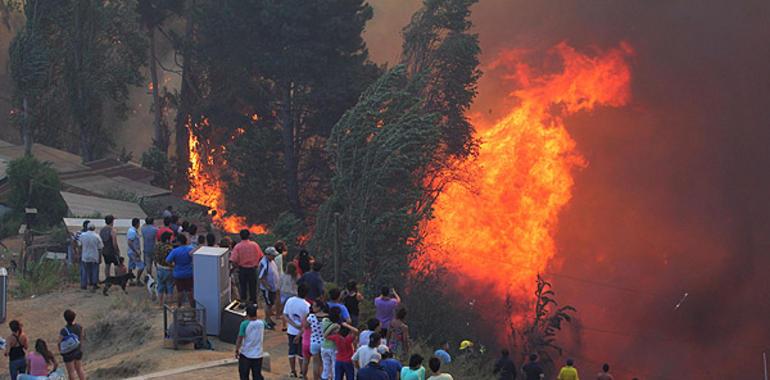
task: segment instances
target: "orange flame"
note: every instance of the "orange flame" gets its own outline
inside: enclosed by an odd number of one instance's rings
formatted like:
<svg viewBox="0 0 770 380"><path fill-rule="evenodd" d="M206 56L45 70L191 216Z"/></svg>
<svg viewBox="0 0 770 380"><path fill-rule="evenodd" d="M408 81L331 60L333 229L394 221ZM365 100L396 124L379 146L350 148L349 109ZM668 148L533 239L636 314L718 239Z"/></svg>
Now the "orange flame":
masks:
<svg viewBox="0 0 770 380"><path fill-rule="evenodd" d="M214 224L228 233L236 233L245 228L256 234L264 234L268 230L262 225L249 225L244 217L236 215L228 215L224 190L226 185L217 174L219 171L214 161L214 155L222 156L216 148L204 156L207 160L203 160L204 147L195 135L188 121L188 131L189 159L190 165L188 171L188 175L190 186L189 190L185 197L187 200L204 205L217 212L213 219ZM208 120L204 118L201 123L208 127ZM220 168L226 167L226 161L222 160ZM225 150L221 147L220 151Z"/></svg>
<svg viewBox="0 0 770 380"><path fill-rule="evenodd" d="M557 229L559 213L570 200L574 183L573 169L586 166L586 161L576 150L576 144L565 128L564 117L580 111L589 111L598 106L623 106L630 100L630 71L625 59L633 52L625 42L618 48L592 56L582 54L563 42L551 51L562 61L561 72L537 75L537 70L519 61L522 55L515 51L505 52L490 68L512 69L513 74L503 76L518 81L519 89L511 93L517 102L508 114L496 123L476 125L477 133L482 140L471 186L454 182L449 185L435 203L435 218L428 223L425 252L421 259L444 267L469 283L485 284L486 299L493 293L498 301L510 296L516 299L529 299L534 289L536 276L544 271L556 254L554 235ZM520 317L511 316L515 322Z"/></svg>

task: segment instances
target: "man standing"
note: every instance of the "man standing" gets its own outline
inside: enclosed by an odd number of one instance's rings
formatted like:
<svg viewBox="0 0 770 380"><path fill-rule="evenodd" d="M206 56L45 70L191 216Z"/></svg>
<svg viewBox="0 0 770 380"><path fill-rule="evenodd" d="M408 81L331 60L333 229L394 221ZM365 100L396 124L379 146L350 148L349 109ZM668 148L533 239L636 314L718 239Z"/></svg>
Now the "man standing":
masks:
<svg viewBox="0 0 770 380"><path fill-rule="evenodd" d="M259 267L259 285L265 302L266 328L273 330L276 323L272 320L273 312L273 307L276 301L279 281L279 275L275 259L278 253L274 247L267 247L265 256L260 260Z"/></svg>
<svg viewBox="0 0 770 380"><path fill-rule="evenodd" d="M247 319L241 322L237 339L235 353L238 360L239 374L240 380L249 380L249 371L253 380L264 380L261 372L263 359L263 341L265 326L265 322L257 319L257 309L256 305L248 305L246 308Z"/></svg>
<svg viewBox="0 0 770 380"><path fill-rule="evenodd" d="M154 219L148 216L145 220L145 225L141 227L141 232L143 244L143 255L145 267L148 274L152 275L152 269L154 262L154 258L156 243L156 235L158 231L158 228L154 226Z"/></svg>
<svg viewBox="0 0 770 380"><path fill-rule="evenodd" d="M250 230L244 229L240 231L241 241L233 248L230 258L230 260L238 271L240 302L246 302L257 305L257 296L256 292L257 284L257 266L264 255L260 247L257 243L250 240Z"/></svg>
<svg viewBox="0 0 770 380"><path fill-rule="evenodd" d="M134 284L142 284L142 274L146 264L142 261L141 244L141 240L139 234L140 218L133 218L131 222L131 226L128 230L127 234L129 263L128 268L133 274L134 268L138 270Z"/></svg>
<svg viewBox="0 0 770 380"><path fill-rule="evenodd" d="M522 371L525 377L525 380L540 380L545 377L543 368L541 366L538 362L538 355L533 353L529 357L529 362L522 367Z"/></svg>
<svg viewBox="0 0 770 380"><path fill-rule="evenodd" d="M287 322L288 350L288 358L291 371L291 377L297 377L296 366L296 358L302 359L300 345L298 337L302 332L302 323L308 315L310 311L310 305L305 299L307 296L308 290L306 285L300 284L297 288L297 295L290 298L285 302L283 314Z"/></svg>
<svg viewBox="0 0 770 380"><path fill-rule="evenodd" d="M105 277L110 275L110 269L113 264L117 266L119 265L120 250L117 241L117 233L113 225L115 217L111 215L107 215L104 219L106 224L100 231L99 235L103 243L104 247L102 251L102 255L104 259Z"/></svg>
<svg viewBox="0 0 770 380"><path fill-rule="evenodd" d="M395 317L395 311L401 301L400 297L393 288L383 287L381 289L381 295L374 300L376 318L381 322L381 333L383 336L387 336L387 331L393 318Z"/></svg>
<svg viewBox="0 0 770 380"><path fill-rule="evenodd" d="M506 349L501 350L501 351L501 356L495 364L493 371L495 374L499 374L499 380L516 380L516 367L514 363L510 358L510 352Z"/></svg>
<svg viewBox="0 0 770 380"><path fill-rule="evenodd" d="M321 263L317 261L313 262L311 267L311 271L303 274L301 278L298 280L298 284L304 284L308 286L308 298L309 298L315 301L320 299L320 298L324 293L324 281L320 275L320 271L322 267Z"/></svg>
<svg viewBox="0 0 770 380"><path fill-rule="evenodd" d="M91 291L95 292L98 286L99 276L99 250L105 247L99 235L95 231L96 226L92 223L88 223L86 227L87 231L81 234L78 240L78 244L81 248L81 255L82 267L85 275L86 285L91 285Z"/></svg>

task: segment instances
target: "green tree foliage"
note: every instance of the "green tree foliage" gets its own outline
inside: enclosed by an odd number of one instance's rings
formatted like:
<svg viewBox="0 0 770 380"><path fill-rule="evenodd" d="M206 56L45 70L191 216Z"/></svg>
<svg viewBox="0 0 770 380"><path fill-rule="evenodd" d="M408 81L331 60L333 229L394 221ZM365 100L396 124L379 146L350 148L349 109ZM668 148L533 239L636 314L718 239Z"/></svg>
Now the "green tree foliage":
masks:
<svg viewBox="0 0 770 380"><path fill-rule="evenodd" d="M36 137L45 137L47 143L73 150L79 150L85 161L91 160L105 153L113 144L113 129L103 123L105 109L112 105L119 118L127 115L128 86L141 84L140 66L145 62L146 41L139 30L135 1L106 2L95 0L65 0L52 2L39 0L26 0L23 5L27 23L10 48L17 106L22 110L22 122L28 124Z"/></svg>
<svg viewBox="0 0 770 380"><path fill-rule="evenodd" d="M153 180L153 184L164 188L169 186L171 170L171 164L166 153L154 145L142 154L141 161L142 166L155 172L155 175Z"/></svg>
<svg viewBox="0 0 770 380"><path fill-rule="evenodd" d="M9 188L9 204L17 214L23 214L26 207L38 209L37 223L49 225L59 222L65 216L67 208L60 195L61 185L57 172L47 163L43 163L32 157L27 156L9 162L7 171Z"/></svg>
<svg viewBox="0 0 770 380"><path fill-rule="evenodd" d="M425 191L423 179L439 143L440 132L436 124L436 116L425 112L417 86L407 78L405 66L399 65L384 75L363 94L357 104L343 116L333 129L329 144L335 174L332 180L332 196L321 206L314 242L318 253L329 258L334 248L335 235L339 234L340 257L342 278L358 278L364 273L364 282L371 288L388 284L401 284L408 268L409 257L413 252L413 241L418 238L418 224L430 215L430 207L417 207Z"/></svg>
<svg viewBox="0 0 770 380"><path fill-rule="evenodd" d="M190 102L196 109L187 109L185 118L194 121L193 132L210 147L228 145L239 130L266 129L274 130L243 134L235 139L236 150L238 144L267 145L251 139L271 136L269 150L261 156L279 155L273 160L256 160L244 154L231 155L228 162L231 169L249 171L232 174L237 178L246 179L251 172L280 174L281 184L269 177L268 199L249 196L248 181L234 181L231 192L246 196L227 208L254 219L263 218L251 204L263 202L274 202L286 205L297 217L304 218L307 210L314 211L326 195L330 175L325 149L325 142L334 124L345 111L353 105L361 92L379 73L378 68L368 61L368 54L361 36L365 23L372 17L372 9L361 0L293 0L285 1L263 0L204 2L193 15L194 24L187 43L189 55L185 57L185 71L189 63L195 67L188 81L189 89L187 97L196 97ZM200 123L205 116L207 125ZM257 165L262 168L248 168Z"/></svg>
<svg viewBox="0 0 770 380"><path fill-rule="evenodd" d="M424 0L423 6L412 18L411 22L404 30L403 56L411 74L424 77L421 93L425 100L425 106L428 111L441 116L438 121L442 134L442 151L448 155L463 158L474 155L477 148L477 141L473 138L474 129L467 118L466 113L477 93L477 82L481 75L478 56L480 52L478 36L469 32L472 25L470 19L470 7L479 0Z"/></svg>

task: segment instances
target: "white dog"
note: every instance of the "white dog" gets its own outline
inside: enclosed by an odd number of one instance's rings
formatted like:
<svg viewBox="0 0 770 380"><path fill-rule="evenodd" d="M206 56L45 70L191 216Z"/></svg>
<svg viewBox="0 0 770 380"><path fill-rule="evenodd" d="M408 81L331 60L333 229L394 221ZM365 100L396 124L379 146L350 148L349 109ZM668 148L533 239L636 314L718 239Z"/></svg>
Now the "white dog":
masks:
<svg viewBox="0 0 770 380"><path fill-rule="evenodd" d="M148 273L147 275L146 273L146 284L148 292L150 295L153 301L155 301L157 297L157 284L153 277Z"/></svg>

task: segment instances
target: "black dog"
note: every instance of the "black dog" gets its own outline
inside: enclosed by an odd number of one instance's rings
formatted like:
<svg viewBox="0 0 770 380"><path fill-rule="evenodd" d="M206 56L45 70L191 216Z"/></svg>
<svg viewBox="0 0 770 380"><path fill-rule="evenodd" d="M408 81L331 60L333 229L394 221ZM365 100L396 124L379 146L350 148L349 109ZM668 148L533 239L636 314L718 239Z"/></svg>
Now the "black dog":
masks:
<svg viewBox="0 0 770 380"><path fill-rule="evenodd" d="M127 293L126 288L128 281L136 278L132 271L122 275L116 276L108 276L104 281L100 281L99 284L105 284L103 291L103 295L108 296L108 291L112 285L120 286L126 295Z"/></svg>

